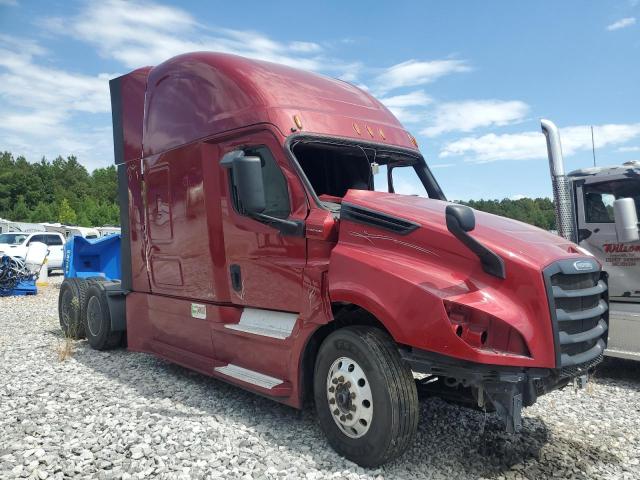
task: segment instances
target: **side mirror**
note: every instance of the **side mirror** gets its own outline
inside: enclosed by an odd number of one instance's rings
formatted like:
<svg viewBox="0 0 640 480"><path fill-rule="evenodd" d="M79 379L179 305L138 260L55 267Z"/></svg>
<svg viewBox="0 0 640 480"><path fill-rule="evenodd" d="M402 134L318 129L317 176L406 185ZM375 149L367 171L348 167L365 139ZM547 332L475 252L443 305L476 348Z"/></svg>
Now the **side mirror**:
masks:
<svg viewBox="0 0 640 480"><path fill-rule="evenodd" d="M506 279L506 270L504 261L500 256L467 233L475 229L475 215L473 210L469 207L463 205L451 204L445 208L446 225L451 234L455 237L478 257L485 272L500 279Z"/></svg>
<svg viewBox="0 0 640 480"><path fill-rule="evenodd" d="M473 210L469 207L462 205L448 205L446 208L446 218L447 226L450 230L459 228L466 233L475 229L475 216ZM458 225L452 225L455 221Z"/></svg>
<svg viewBox="0 0 640 480"><path fill-rule="evenodd" d="M624 243L630 243L640 241L640 234L638 220L638 216L634 200L631 198L625 198L614 201L614 212L617 237L619 242Z"/></svg>
<svg viewBox="0 0 640 480"><path fill-rule="evenodd" d="M261 158L253 156L245 156L243 151L238 150L227 153L222 157L221 164L223 167L231 169L235 193L243 211L248 214L259 214L265 210L266 204L262 174Z"/></svg>

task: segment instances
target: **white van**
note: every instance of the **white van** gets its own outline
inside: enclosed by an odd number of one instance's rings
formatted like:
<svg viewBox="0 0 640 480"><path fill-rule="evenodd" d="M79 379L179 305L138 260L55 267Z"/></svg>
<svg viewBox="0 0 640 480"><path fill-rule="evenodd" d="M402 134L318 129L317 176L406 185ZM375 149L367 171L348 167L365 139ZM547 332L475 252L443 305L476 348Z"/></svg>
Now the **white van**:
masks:
<svg viewBox="0 0 640 480"><path fill-rule="evenodd" d="M46 244L49 250L48 259L48 267L49 271L62 268L64 238L62 234L57 232L35 232L31 233L19 232L0 233L0 255L4 254L13 257L25 259L29 245L33 242L40 242Z"/></svg>

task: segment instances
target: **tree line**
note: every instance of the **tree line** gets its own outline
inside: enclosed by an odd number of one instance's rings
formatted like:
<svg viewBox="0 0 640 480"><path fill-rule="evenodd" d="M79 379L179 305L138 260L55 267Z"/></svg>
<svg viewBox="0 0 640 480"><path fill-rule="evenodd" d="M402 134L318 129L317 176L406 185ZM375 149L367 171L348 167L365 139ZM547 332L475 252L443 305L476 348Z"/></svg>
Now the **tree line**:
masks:
<svg viewBox="0 0 640 480"><path fill-rule="evenodd" d="M531 224L546 230L555 230L555 212L553 202L547 198L524 198L515 200L508 199L498 200L471 200L466 202L460 201L459 203L466 205L478 210L514 219Z"/></svg>
<svg viewBox="0 0 640 480"><path fill-rule="evenodd" d="M115 166L95 169L90 175L85 167L80 164L75 156L58 157L52 161L42 158L40 162L30 164L24 156L14 157L11 153L6 151L0 154L0 218L24 222L58 222L69 225L90 226L119 225L119 210L117 202L117 178Z"/></svg>
<svg viewBox="0 0 640 480"><path fill-rule="evenodd" d="M64 158L60 156L51 162L43 158L39 163L29 163L22 155L15 158L10 152L3 152L0 157L0 217L16 221L33 222L58 222L69 225L92 226L119 225L119 209L117 201L117 176L115 166L96 169L90 174L77 160L75 156ZM458 202L479 210L519 220L547 230L555 229L554 205L549 198L524 198L516 200L475 200Z"/></svg>

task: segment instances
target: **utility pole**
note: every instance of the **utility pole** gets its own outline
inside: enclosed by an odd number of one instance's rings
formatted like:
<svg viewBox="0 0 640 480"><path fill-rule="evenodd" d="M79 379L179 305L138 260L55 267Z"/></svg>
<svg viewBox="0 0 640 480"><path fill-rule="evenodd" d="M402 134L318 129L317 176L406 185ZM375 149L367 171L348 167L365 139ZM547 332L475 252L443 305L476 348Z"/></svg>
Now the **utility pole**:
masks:
<svg viewBox="0 0 640 480"><path fill-rule="evenodd" d="M593 161L593 166L596 167L595 145L594 138L594 130L592 125L591 128L592 145Z"/></svg>

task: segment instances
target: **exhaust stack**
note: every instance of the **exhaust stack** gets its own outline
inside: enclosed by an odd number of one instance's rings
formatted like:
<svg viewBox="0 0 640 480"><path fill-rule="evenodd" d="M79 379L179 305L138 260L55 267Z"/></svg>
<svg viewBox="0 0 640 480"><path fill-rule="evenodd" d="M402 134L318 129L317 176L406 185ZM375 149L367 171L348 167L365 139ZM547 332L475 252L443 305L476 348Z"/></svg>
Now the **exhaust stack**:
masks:
<svg viewBox="0 0 640 480"><path fill-rule="evenodd" d="M555 124L549 120L541 119L541 125L542 131L546 138L549 164L552 180L552 186L555 208L556 225L559 235L568 240L575 242L577 241L575 222L575 215L571 187L570 183L565 174L562 151L559 132Z"/></svg>

